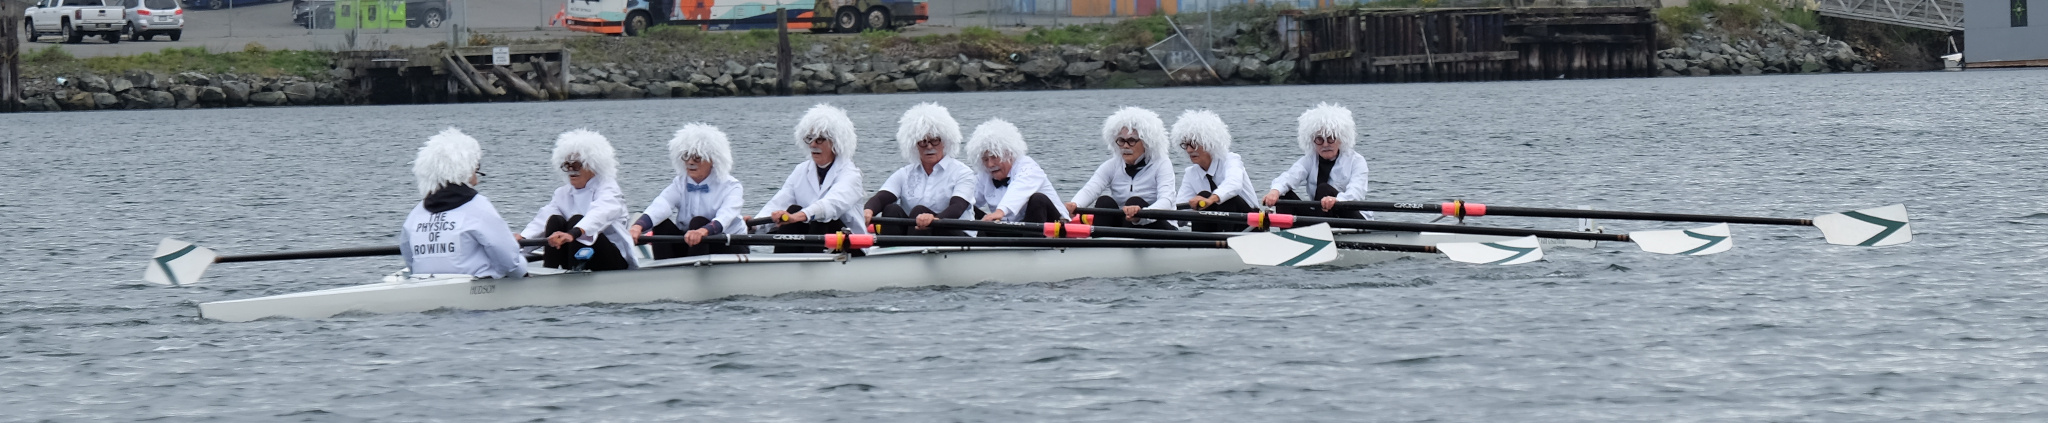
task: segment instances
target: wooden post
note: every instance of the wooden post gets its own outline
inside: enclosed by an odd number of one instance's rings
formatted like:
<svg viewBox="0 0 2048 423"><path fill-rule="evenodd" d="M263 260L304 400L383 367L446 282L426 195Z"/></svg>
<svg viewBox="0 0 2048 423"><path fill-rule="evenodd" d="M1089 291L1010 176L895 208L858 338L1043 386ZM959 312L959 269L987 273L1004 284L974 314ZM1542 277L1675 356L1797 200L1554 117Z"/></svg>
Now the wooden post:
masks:
<svg viewBox="0 0 2048 423"><path fill-rule="evenodd" d="M19 81L20 37L23 31L21 27L27 5L23 1L11 0L0 0L0 113L10 113L22 111L23 91Z"/></svg>
<svg viewBox="0 0 2048 423"><path fill-rule="evenodd" d="M791 50L789 40L786 9L779 8L776 10L778 39L777 56L777 64L778 76L775 89L778 96L791 96L791 79L792 75Z"/></svg>
<svg viewBox="0 0 2048 423"><path fill-rule="evenodd" d="M444 73L457 82L469 92L472 96L482 97L484 93L479 86L478 82L471 79L468 73L456 64L461 60L451 56L443 56L444 68Z"/></svg>
<svg viewBox="0 0 2048 423"><path fill-rule="evenodd" d="M504 66L493 66L491 71L514 90L533 100L546 100L546 98L542 93L531 86Z"/></svg>

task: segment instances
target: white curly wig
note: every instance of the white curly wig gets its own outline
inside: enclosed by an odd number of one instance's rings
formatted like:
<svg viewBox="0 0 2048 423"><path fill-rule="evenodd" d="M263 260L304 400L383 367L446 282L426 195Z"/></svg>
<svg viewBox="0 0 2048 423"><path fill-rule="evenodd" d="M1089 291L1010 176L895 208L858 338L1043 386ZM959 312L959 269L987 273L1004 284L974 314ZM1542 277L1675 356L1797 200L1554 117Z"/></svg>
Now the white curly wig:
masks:
<svg viewBox="0 0 2048 423"><path fill-rule="evenodd" d="M1188 110L1179 116L1172 127L1170 138L1178 143L1183 142L1194 144L1210 154L1219 156L1229 154L1232 141L1232 137L1227 126L1216 113L1208 110Z"/></svg>
<svg viewBox="0 0 2048 423"><path fill-rule="evenodd" d="M676 132L669 144L669 157L679 176L687 176L687 166L683 158L691 156L700 157L712 166L713 174L723 177L728 175L732 163L729 140L726 134L716 127L702 123L688 123Z"/></svg>
<svg viewBox="0 0 2048 423"><path fill-rule="evenodd" d="M854 126L843 109L827 104L818 104L804 114L794 130L794 142L804 151L808 151L809 146L805 141L812 136L823 136L832 140L833 148L838 160L851 161L856 150L857 142Z"/></svg>
<svg viewBox="0 0 2048 423"><path fill-rule="evenodd" d="M896 135L901 155L910 163L918 164L920 155L916 143L929 136L937 136L944 145L944 154L950 156L958 151L962 142L959 124L949 113L946 108L935 103L922 103L911 108L904 113L899 120L899 129Z"/></svg>
<svg viewBox="0 0 2048 423"><path fill-rule="evenodd" d="M1120 150L1115 141L1123 128L1133 128L1146 147L1147 156L1153 163L1170 164L1171 145L1167 141L1167 132L1163 122L1156 112L1136 107L1123 107L1105 120L1102 129L1102 139L1109 151L1112 158L1121 157Z"/></svg>
<svg viewBox="0 0 2048 423"><path fill-rule="evenodd" d="M464 134L456 128L450 127L428 139L419 150L414 162L413 172L416 177L420 196L424 197L447 185L468 185L473 174L477 171L481 158L480 144L473 138Z"/></svg>
<svg viewBox="0 0 2048 423"><path fill-rule="evenodd" d="M569 162L579 162L583 169L604 177L616 179L618 166L615 151L606 138L596 132L585 129L577 129L560 134L557 139L550 163L554 168Z"/></svg>
<svg viewBox="0 0 2048 423"><path fill-rule="evenodd" d="M1315 154L1314 139L1318 133L1329 133L1340 139L1340 151L1353 151L1356 142L1357 134L1356 124L1351 111L1340 105L1321 102L1319 105L1306 111L1299 116L1298 143L1306 154Z"/></svg>
<svg viewBox="0 0 2048 423"><path fill-rule="evenodd" d="M1015 125L998 118L989 120L977 126L968 141L964 154L971 158L970 162L979 170L983 172L988 171L981 159L984 155L994 155L1011 162L1023 157L1028 153L1028 146L1022 137L1021 133Z"/></svg>

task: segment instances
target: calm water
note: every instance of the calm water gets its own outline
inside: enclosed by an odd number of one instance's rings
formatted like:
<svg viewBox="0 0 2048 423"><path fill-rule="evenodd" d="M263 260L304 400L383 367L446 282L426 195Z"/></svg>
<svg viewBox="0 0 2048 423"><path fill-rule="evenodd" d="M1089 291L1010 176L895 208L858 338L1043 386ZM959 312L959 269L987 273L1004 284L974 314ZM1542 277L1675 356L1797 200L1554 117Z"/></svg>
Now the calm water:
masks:
<svg viewBox="0 0 2048 423"><path fill-rule="evenodd" d="M495 421L775 420L1874 421L2038 421L2048 417L2048 308L2039 292L2048 276L2048 189L2042 186L2045 70L1944 73L1023 93L40 114L0 116L0 215L7 237L0 258L0 420ZM788 133L805 106L824 99L852 109L862 140L858 157L872 189L901 162L892 139L896 115L916 101L942 101L967 127L996 116L1021 125L1039 159L1070 194L1106 154L1095 134L1112 106L1215 109L1230 123L1257 181L1269 178L1295 157L1293 117L1316 101L1343 101L1361 117L1361 151L1372 161L1373 198L1388 201L1472 200L1497 204L1798 217L1905 202L1913 214L1916 242L1891 248L1830 247L1811 228L1738 226L1735 250L1709 257L1657 256L1620 245L1549 252L1546 262L1487 268L1438 260L1408 260L1351 269L1289 269L862 293L825 292L701 302L460 311L224 324L196 319L196 304L366 283L400 266L391 258L216 265L200 288L164 288L140 282L144 261L160 237L192 240L228 254L390 244L415 195L408 164L421 139L452 124L484 141L485 192L513 222L524 223L561 181L546 163L554 134L584 126L607 134L623 155L628 202L643 206L674 173L662 155L670 132L686 121L707 121L729 131L755 208L799 159ZM1486 217L1485 223L1567 229L1569 221ZM1614 230L1668 229L1671 223L1606 222Z"/></svg>

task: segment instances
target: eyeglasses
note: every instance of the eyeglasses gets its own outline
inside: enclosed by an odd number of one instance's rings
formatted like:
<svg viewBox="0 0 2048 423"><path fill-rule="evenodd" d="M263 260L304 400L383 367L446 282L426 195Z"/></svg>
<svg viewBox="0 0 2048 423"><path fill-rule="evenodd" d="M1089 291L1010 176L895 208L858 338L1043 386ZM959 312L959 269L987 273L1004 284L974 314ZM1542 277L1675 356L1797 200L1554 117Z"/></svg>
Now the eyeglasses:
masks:
<svg viewBox="0 0 2048 423"><path fill-rule="evenodd" d="M827 137L811 137L806 139L806 144L811 145L818 145L827 143L831 142L831 139Z"/></svg>
<svg viewBox="0 0 2048 423"><path fill-rule="evenodd" d="M474 172L477 177L486 177L487 175L486 173L481 171L480 168Z"/></svg>
<svg viewBox="0 0 2048 423"><path fill-rule="evenodd" d="M1326 136L1319 136L1313 139L1314 144L1319 146L1336 145L1342 141L1334 137Z"/></svg>
<svg viewBox="0 0 2048 423"><path fill-rule="evenodd" d="M563 163L560 167L561 170L566 173L577 172L581 171L584 167L578 162L566 162L568 163Z"/></svg>
<svg viewBox="0 0 2048 423"><path fill-rule="evenodd" d="M1115 140L1115 143L1121 146L1132 146L1143 143L1143 141L1139 139L1135 138L1119 138Z"/></svg>
<svg viewBox="0 0 2048 423"><path fill-rule="evenodd" d="M915 145L922 148L929 148L936 147L942 144L944 142L937 138L927 138L917 142Z"/></svg>
<svg viewBox="0 0 2048 423"><path fill-rule="evenodd" d="M1185 150L1191 151L1196 150L1200 148L1200 146L1191 141L1184 141L1179 143L1179 147Z"/></svg>

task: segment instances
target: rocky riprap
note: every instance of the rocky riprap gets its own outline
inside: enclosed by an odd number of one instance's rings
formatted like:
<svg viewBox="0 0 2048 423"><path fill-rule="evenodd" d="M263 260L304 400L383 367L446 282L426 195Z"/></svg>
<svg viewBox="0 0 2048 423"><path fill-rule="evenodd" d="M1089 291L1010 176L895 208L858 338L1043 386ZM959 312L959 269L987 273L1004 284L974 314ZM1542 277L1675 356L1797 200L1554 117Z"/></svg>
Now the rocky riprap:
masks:
<svg viewBox="0 0 2048 423"><path fill-rule="evenodd" d="M1867 72L1877 69L1869 60L1844 41L1832 39L1824 34L1772 18L1767 17L1752 28L1732 31L1723 29L1709 14L1701 17L1704 24L1702 29L1668 40L1671 47L1656 52L1661 76L1755 75L1764 74L1846 72Z"/></svg>
<svg viewBox="0 0 2048 423"><path fill-rule="evenodd" d="M40 78L25 81L24 107L29 111L109 110L127 109L170 109L343 104L343 95L332 83L316 81L296 76L261 76L188 72L173 74L135 70L114 77L88 73L62 77Z"/></svg>

